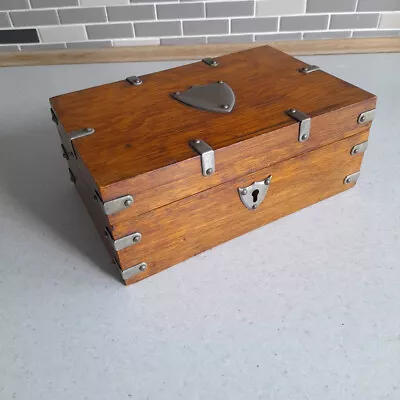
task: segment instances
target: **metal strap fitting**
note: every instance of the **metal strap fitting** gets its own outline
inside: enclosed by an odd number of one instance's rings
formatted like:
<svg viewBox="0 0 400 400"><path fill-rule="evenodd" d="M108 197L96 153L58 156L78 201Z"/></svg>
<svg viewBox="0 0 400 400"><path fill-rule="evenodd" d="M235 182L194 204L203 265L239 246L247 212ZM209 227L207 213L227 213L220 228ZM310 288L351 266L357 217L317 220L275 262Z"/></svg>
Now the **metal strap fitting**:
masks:
<svg viewBox="0 0 400 400"><path fill-rule="evenodd" d="M190 140L189 145L201 156L201 160L202 176L208 176L212 175L215 171L215 160L214 151L208 144L201 140Z"/></svg>
<svg viewBox="0 0 400 400"><path fill-rule="evenodd" d="M298 71L304 74L308 74L313 72L321 70L320 69L320 67L315 65L309 65L309 66L298 69L300 70Z"/></svg>
<svg viewBox="0 0 400 400"><path fill-rule="evenodd" d="M372 121L373 121L374 118L376 113L376 109L371 109L373 110L370 110L360 114L357 120L357 123L360 124L366 124Z"/></svg>
<svg viewBox="0 0 400 400"><path fill-rule="evenodd" d="M298 140L299 142L303 142L308 140L310 136L311 121L311 117L308 115L298 110L294 109L290 109L286 111L287 115L300 122Z"/></svg>
<svg viewBox="0 0 400 400"><path fill-rule="evenodd" d="M140 242L142 237L142 235L138 232L137 232L116 240L113 239L111 234L107 227L104 232L105 237L107 238L114 249L115 251L119 251L136 244Z"/></svg>
<svg viewBox="0 0 400 400"><path fill-rule="evenodd" d="M147 264L144 262L141 263L124 270L121 269L121 276L123 279L125 281L133 277L147 269Z"/></svg>
<svg viewBox="0 0 400 400"><path fill-rule="evenodd" d="M208 65L212 67L217 67L219 64L216 60L210 57L205 57L207 58L203 58L202 61Z"/></svg>
<svg viewBox="0 0 400 400"><path fill-rule="evenodd" d="M134 76L130 76L132 77L127 77L126 80L128 82L132 85L137 86L141 85L143 82L140 77Z"/></svg>
<svg viewBox="0 0 400 400"><path fill-rule="evenodd" d="M343 183L345 184L349 184L356 183L360 175L360 171L354 173L353 174L347 175L344 179Z"/></svg>
<svg viewBox="0 0 400 400"><path fill-rule="evenodd" d="M67 140L62 141L65 143L62 146L63 153L63 157L69 160L69 158L74 157L72 158L77 158L76 152L73 143L74 140L83 137L93 134L96 131L92 128L85 128L80 130L74 131L66 135Z"/></svg>
<svg viewBox="0 0 400 400"><path fill-rule="evenodd" d="M100 195L96 190L93 198L100 203L102 207L105 214L107 215L111 215L117 213L126 209L130 207L134 202L134 197L131 195L127 195L105 202L103 202Z"/></svg>
<svg viewBox="0 0 400 400"><path fill-rule="evenodd" d="M113 261L117 266L119 270L121 276L124 281L125 281L133 277L147 269L147 265L144 261L127 269L123 270L121 268L117 260L114 257Z"/></svg>
<svg viewBox="0 0 400 400"><path fill-rule="evenodd" d="M367 141L360 143L354 146L353 147L350 152L351 155L353 156L358 154L363 153L367 150L368 146L368 141Z"/></svg>

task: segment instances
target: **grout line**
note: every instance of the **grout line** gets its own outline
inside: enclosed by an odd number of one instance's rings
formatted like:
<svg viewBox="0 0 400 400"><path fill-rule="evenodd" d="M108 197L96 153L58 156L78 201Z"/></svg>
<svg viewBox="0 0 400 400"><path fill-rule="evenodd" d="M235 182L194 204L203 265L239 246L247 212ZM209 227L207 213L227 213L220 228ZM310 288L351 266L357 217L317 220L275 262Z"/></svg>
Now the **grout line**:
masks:
<svg viewBox="0 0 400 400"><path fill-rule="evenodd" d="M175 1L166 1L161 3L159 2L150 3L148 2L144 2L130 3L129 5L133 7L147 5L147 6L156 5L168 5L187 4L204 3L204 1L183 2ZM45 7L38 9L35 8L29 10L35 11L35 10L40 11L59 9L87 8L89 9L103 7L99 5L93 6L78 6L73 6ZM385 11L337 11L332 14L376 14ZM323 15L327 15L329 12L310 12L308 13L302 12L300 13L290 14L290 16L300 16ZM233 3L243 1L243 0L226 0L221 3ZM24 10L18 9L10 9L1 11L12 11L21 12L28 11L29 9ZM260 16L259 17L287 16L280 14L270 14L272 15ZM117 5L112 5L112 7L126 7L126 4L115 4ZM398 13L398 11L386 11L392 13ZM246 17L252 17L247 15ZM255 3L258 1L256 0Z"/></svg>
<svg viewBox="0 0 400 400"><path fill-rule="evenodd" d="M381 19L383 14L382 11L379 15L377 23L377 28L378 30L381 22Z"/></svg>
<svg viewBox="0 0 400 400"><path fill-rule="evenodd" d="M59 25L61 25L61 22L59 14L59 10L57 9L55 9L58 22Z"/></svg>
<svg viewBox="0 0 400 400"><path fill-rule="evenodd" d="M91 23L83 24L85 23L73 24L49 25L35 26L13 27L2 28L2 31L16 30L35 29L39 30L43 28L58 28L75 27L79 27L84 26L84 27L100 25L110 25L121 24L121 22L115 22L109 23L101 22L99 23ZM326 29L305 30L308 32L324 32L347 31L379 31L377 32L386 31L400 31L400 28L391 28L366 27L362 28L348 28ZM286 30L284 31L262 31L269 33L300 33L300 30ZM182 24L182 22L191 21L193 20L164 20L161 22L176 22ZM254 34L252 33L258 34L263 32L258 32L248 31L250 32L231 33L232 35L239 34ZM133 23L151 23L157 22L154 20L141 20ZM124 22L123 25L132 24L133 22ZM199 21L197 20L210 21L208 20L200 19L196 19L192 21ZM229 21L228 17L220 20ZM226 35L227 33L222 34Z"/></svg>
<svg viewBox="0 0 400 400"><path fill-rule="evenodd" d="M332 14L328 14L328 19L327 30L331 29L330 28L332 16Z"/></svg>
<svg viewBox="0 0 400 400"><path fill-rule="evenodd" d="M278 17L277 28L277 32L281 32L281 17Z"/></svg>
<svg viewBox="0 0 400 400"><path fill-rule="evenodd" d="M86 39L87 42L89 39L87 30L86 25L82 25L84 26L84 32Z"/></svg>
<svg viewBox="0 0 400 400"><path fill-rule="evenodd" d="M157 7L155 3L153 3L153 6L155 14L155 19L157 22L158 18L158 12Z"/></svg>
<svg viewBox="0 0 400 400"><path fill-rule="evenodd" d="M231 28L232 22L232 18L228 18L228 35L231 35Z"/></svg>
<svg viewBox="0 0 400 400"><path fill-rule="evenodd" d="M387 28L383 29L371 28L367 28L353 29L349 28L349 29L314 30L298 31L274 31L250 32L231 33L231 36L253 35L260 35L258 34L267 35L280 34L305 33L316 33L339 32L362 32L369 31L373 32L398 31L400 32L400 29ZM163 38L167 37L170 38L191 37L203 37L206 33L196 34L184 35L181 29L182 34L179 36L173 35L163 36L159 36ZM61 28L66 26L64 25L56 26L52 26L44 27L40 27L26 28L29 29L34 29L38 28L37 30L40 41L39 43L46 43L42 42L41 33L41 28ZM106 38L102 39L88 39L88 41L93 41L114 40L111 38ZM212 36L227 36L227 32L223 33L217 34L212 34ZM75 26L82 26L86 29L87 25L81 24ZM127 37L125 38L117 38L120 39L132 39L132 37ZM0 46L5 45L10 45L10 43L2 43ZM142 37L135 36L135 38L142 39ZM14 29L3 29L6 30L16 30ZM150 36L151 39L155 38L154 36ZM180 21L181 24L184 21Z"/></svg>
<svg viewBox="0 0 400 400"><path fill-rule="evenodd" d="M107 7L104 7L106 18L106 22L109 23L110 21L109 22L109 17Z"/></svg>
<svg viewBox="0 0 400 400"><path fill-rule="evenodd" d="M7 10L6 14L8 18L10 23L10 27L13 28L14 26L14 24L11 18L10 12L8 11Z"/></svg>
<svg viewBox="0 0 400 400"><path fill-rule="evenodd" d="M135 38L136 37L136 33L134 24L132 21L132 27L133 37Z"/></svg>
<svg viewBox="0 0 400 400"><path fill-rule="evenodd" d="M36 29L38 37L39 37L39 43L43 43L43 40L41 36L41 32L40 29Z"/></svg>
<svg viewBox="0 0 400 400"><path fill-rule="evenodd" d="M359 0L356 0L354 12L356 12L359 4Z"/></svg>
<svg viewBox="0 0 400 400"><path fill-rule="evenodd" d="M302 17L328 15L328 11L323 13L298 13L287 15L272 14L270 15L249 15L235 16L235 18L263 18L284 17L288 16L293 17ZM385 12L375 11L368 11L358 12L345 11L341 12L335 12L330 14L339 15L360 15L379 14ZM148 6L148 7L160 5L166 5L189 4L195 4L193 3L175 3L165 2L161 4L139 3L131 4L132 7L139 6ZM78 7L46 7L38 9L33 9L30 11L38 11L61 10L68 10L74 8L80 8ZM21 13L29 11L30 10L1 10L3 11ZM210 17L213 19L229 18L227 17ZM86 9L95 8L99 8L99 6L95 7L81 7ZM397 14L400 12L394 11L389 12L389 14ZM234 3L242 0L232 0L232 3ZM111 7L122 7L124 6L118 5L117 5ZM228 3L225 0L224 3ZM203 2L197 2L200 3L205 3Z"/></svg>

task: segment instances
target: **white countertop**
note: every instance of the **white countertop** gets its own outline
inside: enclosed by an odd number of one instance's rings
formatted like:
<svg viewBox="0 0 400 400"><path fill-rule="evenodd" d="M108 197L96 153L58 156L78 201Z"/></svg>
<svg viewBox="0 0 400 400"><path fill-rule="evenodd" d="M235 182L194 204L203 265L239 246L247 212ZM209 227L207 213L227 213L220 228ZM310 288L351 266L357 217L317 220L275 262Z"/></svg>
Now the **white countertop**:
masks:
<svg viewBox="0 0 400 400"><path fill-rule="evenodd" d="M400 54L371 55L323 56L301 58L378 95L379 104L360 178L355 188L227 243L130 287L122 285L74 187L68 180L67 166L61 155L56 129L50 118L48 98L55 95L178 65L174 62L3 68L0 72L0 399L47 400L195 399L358 400L400 399L400 80L399 76Z"/></svg>

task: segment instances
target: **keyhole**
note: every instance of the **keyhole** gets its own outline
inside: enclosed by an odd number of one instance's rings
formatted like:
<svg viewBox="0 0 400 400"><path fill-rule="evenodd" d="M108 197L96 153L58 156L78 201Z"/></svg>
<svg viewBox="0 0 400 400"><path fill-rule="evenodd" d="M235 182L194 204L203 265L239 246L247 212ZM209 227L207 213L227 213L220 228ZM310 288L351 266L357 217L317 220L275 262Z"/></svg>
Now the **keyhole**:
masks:
<svg viewBox="0 0 400 400"><path fill-rule="evenodd" d="M256 203L258 199L259 191L258 189L257 189L253 191L252 194L253 199L253 203Z"/></svg>

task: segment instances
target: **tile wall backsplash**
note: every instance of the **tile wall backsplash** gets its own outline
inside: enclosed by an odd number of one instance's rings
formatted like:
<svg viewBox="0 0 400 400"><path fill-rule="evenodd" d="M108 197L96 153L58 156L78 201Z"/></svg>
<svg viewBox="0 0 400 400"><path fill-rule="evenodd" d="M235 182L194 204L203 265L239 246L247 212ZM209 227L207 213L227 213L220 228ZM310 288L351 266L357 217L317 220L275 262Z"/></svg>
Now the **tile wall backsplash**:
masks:
<svg viewBox="0 0 400 400"><path fill-rule="evenodd" d="M83 49L124 46L165 45L187 45L225 43L237 43L288 40L309 40L347 38L384 37L400 36L400 0L208 0L204 1L188 0L0 0L0 52L15 51L33 51L63 49Z"/></svg>

